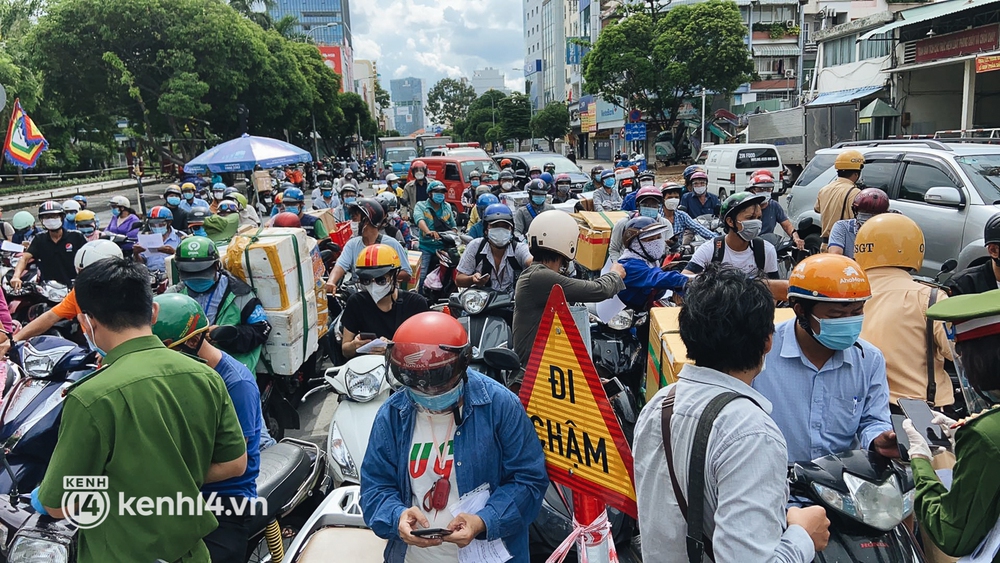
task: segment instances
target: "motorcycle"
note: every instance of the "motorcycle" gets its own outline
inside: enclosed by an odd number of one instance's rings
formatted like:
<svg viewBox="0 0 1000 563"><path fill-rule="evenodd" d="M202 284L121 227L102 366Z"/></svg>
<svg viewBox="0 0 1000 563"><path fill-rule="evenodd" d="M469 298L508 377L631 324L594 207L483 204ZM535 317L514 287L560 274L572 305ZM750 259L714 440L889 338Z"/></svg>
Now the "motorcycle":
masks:
<svg viewBox="0 0 1000 563"><path fill-rule="evenodd" d="M925 561L913 535L902 522L912 513L915 493L912 475L906 465L871 452L861 451L849 451L839 454L830 455L805 463L797 463L790 469L789 482L792 503L819 505L825 507L830 523L830 539L825 550L816 554L815 563L842 561L907 563Z"/></svg>
<svg viewBox="0 0 1000 563"><path fill-rule="evenodd" d="M791 271L800 260L805 257L805 251L800 251L790 237L785 237L773 232L760 234L760 238L772 244L775 248L777 257L778 271L780 279L787 279Z"/></svg>
<svg viewBox="0 0 1000 563"><path fill-rule="evenodd" d="M448 231L439 233L443 247L436 252L429 269L429 273L424 281L423 294L432 304L441 301L446 301L450 295L456 291L457 287L455 283L456 270L461 256L459 249L460 243L459 234Z"/></svg>
<svg viewBox="0 0 1000 563"><path fill-rule="evenodd" d="M448 310L465 327L472 345L471 367L481 372L485 369L484 351L494 348L509 348L512 344L513 294L501 292L491 289L470 288L460 293L453 294L449 297Z"/></svg>
<svg viewBox="0 0 1000 563"><path fill-rule="evenodd" d="M310 517L287 549L287 560L296 563L316 563L329 561L333 553L337 553L337 558L356 563L381 563L387 542L375 535L365 523L360 506L360 486L352 485L334 489Z"/></svg>
<svg viewBox="0 0 1000 563"><path fill-rule="evenodd" d="M641 396L644 387L646 366L646 344L639 335L644 333L648 324L648 313L638 313L625 308L605 323L596 315L596 304L588 304L590 322L592 357L599 376L606 381L616 377L629 388L633 397ZM629 422L634 426L634 419Z"/></svg>

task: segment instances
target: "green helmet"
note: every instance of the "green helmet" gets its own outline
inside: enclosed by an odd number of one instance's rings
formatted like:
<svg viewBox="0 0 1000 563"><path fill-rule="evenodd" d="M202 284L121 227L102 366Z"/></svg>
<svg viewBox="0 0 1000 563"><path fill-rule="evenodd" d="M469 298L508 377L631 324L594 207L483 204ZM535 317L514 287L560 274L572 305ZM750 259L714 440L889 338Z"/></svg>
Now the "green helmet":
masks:
<svg viewBox="0 0 1000 563"><path fill-rule="evenodd" d="M184 239L180 244L177 250L177 257L175 263L180 271L190 273L201 272L214 266L219 260L219 254L215 243L207 237L197 236L192 236Z"/></svg>
<svg viewBox="0 0 1000 563"><path fill-rule="evenodd" d="M720 216L724 225L727 218L731 215L735 216L740 211L745 208L754 205L758 205L764 202L769 196L762 194L756 194L749 192L737 192L727 198L722 204L720 210Z"/></svg>
<svg viewBox="0 0 1000 563"><path fill-rule="evenodd" d="M189 339L206 331L209 327L206 316L201 306L191 297L178 293L165 293L155 297L153 302L159 305L159 310L156 321L152 328L153 333L169 348L175 348Z"/></svg>
<svg viewBox="0 0 1000 563"><path fill-rule="evenodd" d="M35 219L28 211L19 211L13 216L12 225L15 230L21 230L29 228L34 225Z"/></svg>

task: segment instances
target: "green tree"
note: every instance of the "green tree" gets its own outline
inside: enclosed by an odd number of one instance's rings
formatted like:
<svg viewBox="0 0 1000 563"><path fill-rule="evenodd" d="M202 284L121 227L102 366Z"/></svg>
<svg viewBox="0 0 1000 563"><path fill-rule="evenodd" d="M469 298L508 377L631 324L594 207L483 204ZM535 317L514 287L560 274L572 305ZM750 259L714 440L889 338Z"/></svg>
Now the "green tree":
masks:
<svg viewBox="0 0 1000 563"><path fill-rule="evenodd" d="M565 137L570 131L570 118L567 106L561 102L551 102L543 109L536 114L530 121L531 129L534 135L544 138L548 141L550 151L555 151L554 144L555 140Z"/></svg>
<svg viewBox="0 0 1000 563"><path fill-rule="evenodd" d="M0 0L0 41L7 41L24 33L31 26L31 18L36 17L41 11L44 4L43 0Z"/></svg>
<svg viewBox="0 0 1000 563"><path fill-rule="evenodd" d="M309 36L299 30L299 21L294 15L286 14L279 19L272 22L270 28L274 30L280 35L288 40L299 41L310 39Z"/></svg>
<svg viewBox="0 0 1000 563"><path fill-rule="evenodd" d="M477 141L481 143L487 142L487 133L490 128L502 123L500 112L501 102L507 97L502 92L491 89L471 103L464 119L456 122L453 128L459 138L463 141Z"/></svg>
<svg viewBox="0 0 1000 563"><path fill-rule="evenodd" d="M380 80L376 77L375 82L375 101L381 110L386 110L390 107L391 103L390 93L381 86Z"/></svg>
<svg viewBox="0 0 1000 563"><path fill-rule="evenodd" d="M524 94L515 92L510 96L499 101L500 121L502 128L502 138L515 140L519 149L521 141L531 137L531 107L529 98Z"/></svg>
<svg viewBox="0 0 1000 563"><path fill-rule="evenodd" d="M360 132L362 138L369 141L378 134L378 125L372 118L368 105L358 94L346 92L339 94L338 104L341 111L341 116L334 124L330 137L330 143L327 147L330 152L346 156L354 142L354 137Z"/></svg>
<svg viewBox="0 0 1000 563"><path fill-rule="evenodd" d="M683 99L695 97L703 88L725 96L753 77L753 64L744 41L746 30L736 4L722 0L710 1L675 7L653 19L647 12L634 12L604 29L590 52L584 57L582 71L585 89L626 110L639 109L662 129L671 129Z"/></svg>
<svg viewBox="0 0 1000 563"><path fill-rule="evenodd" d="M467 83L449 78L444 78L436 83L429 91L425 108L428 114L435 123L450 127L457 121L463 119L469 111L471 105L476 99L475 89Z"/></svg>

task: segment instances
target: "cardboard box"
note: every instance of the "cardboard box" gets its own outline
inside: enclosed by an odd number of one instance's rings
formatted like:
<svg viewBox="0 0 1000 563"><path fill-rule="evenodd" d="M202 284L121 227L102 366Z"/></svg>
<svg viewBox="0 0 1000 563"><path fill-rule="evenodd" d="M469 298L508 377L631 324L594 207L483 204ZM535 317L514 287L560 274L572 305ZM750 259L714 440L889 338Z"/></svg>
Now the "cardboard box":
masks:
<svg viewBox="0 0 1000 563"><path fill-rule="evenodd" d="M338 222L333 214L333 210L329 208L306 211L305 214L317 218L318 222L322 223L327 233L334 233L338 232ZM344 242L335 241L342 245ZM350 223L346 222L349 228Z"/></svg>
<svg viewBox="0 0 1000 563"><path fill-rule="evenodd" d="M267 191L272 191L272 179L270 175L267 171L262 170L253 172L253 185L258 192Z"/></svg>
<svg viewBox="0 0 1000 563"><path fill-rule="evenodd" d="M414 291L417 286L420 274L421 266L421 252L418 250L409 250L407 253L407 259L412 272L411 280L406 284L401 285L401 289Z"/></svg>
<svg viewBox="0 0 1000 563"><path fill-rule="evenodd" d="M675 382L683 365L691 363L686 354L686 348L680 336L678 319L681 307L657 307L650 310L650 321L649 341L647 345L647 368L645 392L645 400L649 401L659 389ZM792 308L776 308L774 318L775 326L795 317ZM721 349L726 343L720 343Z"/></svg>
<svg viewBox="0 0 1000 563"><path fill-rule="evenodd" d="M627 218L629 213L620 211L612 212L591 212L585 211L572 215L579 224L579 235L576 262L590 270L599 271L603 268L606 261L613 227L619 221Z"/></svg>

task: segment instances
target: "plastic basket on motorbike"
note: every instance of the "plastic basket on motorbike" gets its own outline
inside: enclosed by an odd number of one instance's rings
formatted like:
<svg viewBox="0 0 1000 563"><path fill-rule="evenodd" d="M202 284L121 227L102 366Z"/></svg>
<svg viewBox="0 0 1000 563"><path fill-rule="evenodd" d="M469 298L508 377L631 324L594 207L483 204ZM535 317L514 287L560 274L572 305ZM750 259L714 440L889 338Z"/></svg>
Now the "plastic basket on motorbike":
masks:
<svg viewBox="0 0 1000 563"><path fill-rule="evenodd" d="M240 234L233 238L225 255L225 267L238 278L252 286L265 309L278 311L286 309L300 299L305 292L314 292L313 264L307 244L307 236L304 230L296 228L263 228L247 234Z"/></svg>
<svg viewBox="0 0 1000 563"><path fill-rule="evenodd" d="M330 240L343 248L353 235L353 231L350 222L341 222L336 224L334 229L328 229Z"/></svg>
<svg viewBox="0 0 1000 563"><path fill-rule="evenodd" d="M683 364L692 363L686 356L686 348L680 335L678 318L682 307L655 307L650 310L650 326L648 347L645 397L648 402L659 389L675 382ZM776 308L773 322L777 324L794 318L794 311L790 308Z"/></svg>
<svg viewBox="0 0 1000 563"><path fill-rule="evenodd" d="M584 211L571 215L577 220L580 230L576 258L576 262L588 269L600 271L603 267L607 258L609 244L611 239L612 229L617 222L628 217L628 213L619 211L611 212L595 212Z"/></svg>
<svg viewBox="0 0 1000 563"><path fill-rule="evenodd" d="M420 276L421 264L420 257L422 256L420 251L409 250L407 253L407 259L412 272L411 280L407 283L401 285L401 289L408 290L413 290L416 286Z"/></svg>

